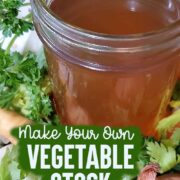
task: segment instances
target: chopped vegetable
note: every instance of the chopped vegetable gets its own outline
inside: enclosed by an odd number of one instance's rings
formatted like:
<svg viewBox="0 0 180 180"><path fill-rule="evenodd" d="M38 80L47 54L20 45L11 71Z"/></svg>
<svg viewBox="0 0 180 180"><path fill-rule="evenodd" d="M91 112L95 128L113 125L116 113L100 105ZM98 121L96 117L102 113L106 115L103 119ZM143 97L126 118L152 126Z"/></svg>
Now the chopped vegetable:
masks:
<svg viewBox="0 0 180 180"><path fill-rule="evenodd" d="M16 157L15 158L16 154L15 148L14 150L13 148L13 153L8 149L6 152L5 156L3 158L0 162L0 180L7 179L7 180L10 179L8 180L12 179L12 178L11 174L12 175L9 167L10 163L15 167L10 169L13 169L13 173L15 171L15 177L17 180L17 176L16 176L18 173L20 177L20 173L18 169L17 168L17 160L15 159ZM15 156L13 156L14 154Z"/></svg>
<svg viewBox="0 0 180 180"><path fill-rule="evenodd" d="M159 172L159 165L157 164L148 164L150 165L146 165L142 170L138 178L138 180L156 180L157 173Z"/></svg>
<svg viewBox="0 0 180 180"><path fill-rule="evenodd" d="M18 159L18 150L17 146L13 146L12 148L8 148L5 155L1 161L0 162L0 180L22 180L26 178L27 179L39 180L41 178L36 176L35 176L29 173L27 173L21 169L19 168Z"/></svg>
<svg viewBox="0 0 180 180"><path fill-rule="evenodd" d="M177 110L171 115L170 116L163 119L159 122L157 126L157 130L160 136L164 138L167 136L167 133L172 131L174 127L180 123L180 109L179 109Z"/></svg>
<svg viewBox="0 0 180 180"><path fill-rule="evenodd" d="M166 145L166 146L170 146L175 148L180 145L180 128L176 128L173 133L171 137L167 139L162 139L162 143Z"/></svg>
<svg viewBox="0 0 180 180"><path fill-rule="evenodd" d="M28 15L22 19L18 17L19 12L19 8L25 5L29 5L28 4L24 4L24 0L1 0L0 3L0 30L2 30L4 36L6 37L10 37L14 34L17 36L19 36L23 34L23 33L33 29L33 25L31 21L29 21L31 14Z"/></svg>
<svg viewBox="0 0 180 180"><path fill-rule="evenodd" d="M0 80L0 107L8 110L12 110L17 112L23 115L29 119L39 123L43 123L46 122L51 123L54 118L55 122L52 123L57 123L57 119L53 111L52 103L50 99L51 84L47 77L47 75L45 59L42 60L43 55L37 55L31 52L26 53L25 55L20 55L22 54L16 52L11 54L7 54L4 50L0 49L0 75L1 73Z"/></svg>
<svg viewBox="0 0 180 180"><path fill-rule="evenodd" d="M7 110L0 109L0 135L1 135L9 140L13 143L14 143L15 145L16 141L11 135L11 131L12 129L23 125L32 123L31 121L22 116L21 116L18 114L14 112L6 111Z"/></svg>
<svg viewBox="0 0 180 180"><path fill-rule="evenodd" d="M172 109L176 109L180 108L180 101L171 101L170 103L170 107L174 108Z"/></svg>
<svg viewBox="0 0 180 180"><path fill-rule="evenodd" d="M164 144L156 142L148 142L147 145L147 153L150 157L150 160L152 163L156 163L160 165L160 173L163 173L168 171L175 167L179 162L180 164L180 155L178 155L176 154L176 150L172 147L166 147Z"/></svg>

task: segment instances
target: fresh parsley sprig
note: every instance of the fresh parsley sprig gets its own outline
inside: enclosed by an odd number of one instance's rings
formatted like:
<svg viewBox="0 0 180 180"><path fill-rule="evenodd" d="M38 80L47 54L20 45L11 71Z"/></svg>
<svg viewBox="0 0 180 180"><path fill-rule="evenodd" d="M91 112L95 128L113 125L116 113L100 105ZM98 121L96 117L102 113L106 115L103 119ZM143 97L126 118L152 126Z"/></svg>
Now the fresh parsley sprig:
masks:
<svg viewBox="0 0 180 180"><path fill-rule="evenodd" d="M17 52L12 53L8 55L5 50L0 49L0 108L4 108L6 109L15 111L38 123L56 123L57 118L53 110L51 99L50 100L51 86L49 79L48 81L45 59L43 51L41 51L37 56L35 53L31 52L26 53L23 55Z"/></svg>
<svg viewBox="0 0 180 180"><path fill-rule="evenodd" d="M4 51L0 46L0 108L4 108L6 109L15 111L38 123L48 123L55 124L59 121L53 109L52 103L50 97L51 87L50 82L47 75L47 70L44 52L40 51L38 55L32 52L28 52L24 54L21 54L17 52L10 52L12 46L18 37L24 33L28 31L33 29L32 16L31 12L24 17L20 18L18 17L21 7L30 5L30 3L27 3L23 0L0 0L0 29L4 36L5 41L7 37L12 37L9 44Z"/></svg>
<svg viewBox="0 0 180 180"><path fill-rule="evenodd" d="M14 34L17 36L19 36L23 34L23 33L33 29L33 25L32 22L26 17L29 17L29 15L23 18L18 18L20 6L21 7L26 5L30 5L28 3L24 4L24 0L0 0L0 29L5 37L10 37Z"/></svg>

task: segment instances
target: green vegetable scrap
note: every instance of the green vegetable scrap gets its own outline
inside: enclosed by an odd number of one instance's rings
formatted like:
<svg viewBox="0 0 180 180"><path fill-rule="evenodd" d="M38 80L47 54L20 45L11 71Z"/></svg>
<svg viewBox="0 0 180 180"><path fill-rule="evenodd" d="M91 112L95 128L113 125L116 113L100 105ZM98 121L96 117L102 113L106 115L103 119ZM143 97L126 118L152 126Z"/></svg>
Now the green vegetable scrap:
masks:
<svg viewBox="0 0 180 180"><path fill-rule="evenodd" d="M50 81L48 80L45 59L42 60L43 55L37 55L31 52L25 53L27 54L22 55L16 52L11 54L7 54L4 50L0 49L0 82L0 107L5 108L9 110L13 110L19 113L36 122L41 123L47 122L50 123L54 118L56 124L57 120L56 115L54 115L52 104L50 97L51 90ZM43 51L40 52L43 54Z"/></svg>
<svg viewBox="0 0 180 180"><path fill-rule="evenodd" d="M7 148L7 150L3 158L0 162L0 180L22 180L28 177L30 179L36 180L40 180L40 177L35 176L29 173L27 173L21 169L20 169L18 161L18 150L17 146L12 147L14 148Z"/></svg>
<svg viewBox="0 0 180 180"><path fill-rule="evenodd" d="M180 146L180 128L176 128L174 131L174 132L171 137L166 139L162 139L162 143L167 146L170 146L175 148L179 146Z"/></svg>
<svg viewBox="0 0 180 180"><path fill-rule="evenodd" d="M161 138L159 142L153 141L155 142L149 141L146 142L147 154L145 155L149 155L150 159L150 162L157 163L160 165L160 173L164 173L170 171L170 170L174 170L179 172L180 170L179 165L180 167L180 150L179 152L180 146L180 128L177 128L177 126L180 122L180 110L175 108L177 108L177 106L178 102L173 101L171 104L174 109L177 109L170 116L163 119L158 123L157 128L158 133ZM171 135L170 137L170 133L172 133Z"/></svg>
<svg viewBox="0 0 180 180"><path fill-rule="evenodd" d="M20 7L27 5L30 5L24 3L24 0L0 0L0 30L2 30L4 36L6 37L10 37L14 34L18 36L22 35L23 33L28 31L31 29L33 29L33 25L31 21L31 14L28 14L26 17L22 18L18 18L19 11Z"/></svg>
<svg viewBox="0 0 180 180"><path fill-rule="evenodd" d="M160 166L160 173L163 173L168 171L175 167L179 162L180 164L180 155L177 155L175 149L172 147L166 147L164 144L156 142L150 142L148 143L147 144L147 153L150 157L150 161L154 163L158 163Z"/></svg>
<svg viewBox="0 0 180 180"><path fill-rule="evenodd" d="M162 138L166 138L167 137L167 133L172 131L174 127L180 123L180 110L176 110L173 114L168 117L167 117L163 119L158 123L157 128L156 128L159 134Z"/></svg>
<svg viewBox="0 0 180 180"><path fill-rule="evenodd" d="M147 137L149 138L144 138L144 141L141 149L141 153L139 155L139 159L138 157L139 161L137 162L138 168L139 170L143 169L146 165L148 165L150 161L150 157L147 153L147 143L150 142L155 142L155 139L152 137Z"/></svg>
<svg viewBox="0 0 180 180"><path fill-rule="evenodd" d="M12 179L11 176L12 175L11 172L12 171L8 171L8 169L10 170L10 163L12 167L12 165L16 168L12 168L14 173L14 169L16 169L17 167L17 161L16 157L17 159L16 153L17 155L16 149L13 149L13 152L8 149L6 152L5 156L3 158L0 162L0 180L6 179L10 179L8 180ZM15 174L15 178L17 178L17 174L19 174L20 177L20 171L16 171Z"/></svg>

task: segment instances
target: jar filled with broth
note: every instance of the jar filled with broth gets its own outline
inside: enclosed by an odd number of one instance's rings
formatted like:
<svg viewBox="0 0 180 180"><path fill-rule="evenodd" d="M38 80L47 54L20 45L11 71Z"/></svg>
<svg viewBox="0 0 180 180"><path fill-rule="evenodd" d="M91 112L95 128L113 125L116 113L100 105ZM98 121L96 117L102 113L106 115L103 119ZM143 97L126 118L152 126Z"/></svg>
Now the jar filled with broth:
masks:
<svg viewBox="0 0 180 180"><path fill-rule="evenodd" d="M154 135L157 122L164 116L178 75L178 70L180 50L180 1L176 0L164 0L160 1L154 0L76 0L61 0L47 1L44 4L42 0L32 0L34 19L36 29L45 47L49 71L50 76L53 84L53 90L56 108L63 124L72 125L89 125L123 127L128 126L136 126L140 128L144 135Z"/></svg>

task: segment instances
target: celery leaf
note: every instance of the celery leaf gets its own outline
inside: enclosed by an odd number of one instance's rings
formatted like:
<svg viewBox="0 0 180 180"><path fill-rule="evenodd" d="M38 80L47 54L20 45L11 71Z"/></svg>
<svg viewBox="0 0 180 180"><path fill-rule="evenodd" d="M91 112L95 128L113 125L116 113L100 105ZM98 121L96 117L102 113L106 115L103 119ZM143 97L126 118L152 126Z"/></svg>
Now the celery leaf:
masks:
<svg viewBox="0 0 180 180"><path fill-rule="evenodd" d="M156 142L148 142L147 145L147 153L150 157L150 161L153 163L158 163L160 166L160 173L164 173L170 170L176 166L179 162L179 158L177 157L175 149L172 147L167 147L163 144L162 143L160 144Z"/></svg>

